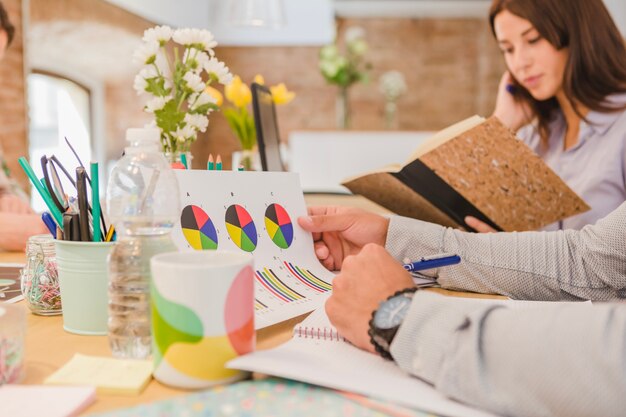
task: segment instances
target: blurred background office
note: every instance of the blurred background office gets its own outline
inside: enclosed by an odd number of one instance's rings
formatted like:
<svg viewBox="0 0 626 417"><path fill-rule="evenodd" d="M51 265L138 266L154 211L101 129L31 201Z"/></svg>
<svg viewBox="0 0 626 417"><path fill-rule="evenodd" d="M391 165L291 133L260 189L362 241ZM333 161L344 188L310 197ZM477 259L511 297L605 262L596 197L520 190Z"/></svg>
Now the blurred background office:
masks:
<svg viewBox="0 0 626 417"><path fill-rule="evenodd" d="M155 24L204 28L213 32L219 44L216 50L217 56L248 84L256 74L262 74L267 84L284 83L298 95L291 105L277 108L281 138L286 142L296 131L333 132L337 130L337 87L327 84L319 69L319 55L322 47L342 38L350 27L360 27L367 42L368 81L350 87L351 131L366 132L432 132L476 113L487 117L493 109L498 81L504 69L504 64L487 23L488 0L175 0L2 0L17 30L15 39L0 68L0 142L14 176L26 187L27 182L17 164L17 157L28 154L33 161L45 153L64 156L69 151L61 138L68 136L83 158L105 162L117 159L124 144L124 130L132 126L142 126L151 119L142 109L144 103L131 87L138 67L132 60L133 51L140 44L143 31ZM212 114L207 132L202 133L192 148L195 168L205 166L209 153L223 155L228 168L232 154L241 147L222 114ZM397 97L397 118L392 125L386 124L384 98L379 85L380 76L393 70L403 74L407 92ZM622 32L626 35L626 3L622 0L605 0ZM244 13L246 7L255 4L265 10L263 27L250 27L252 17Z"/></svg>

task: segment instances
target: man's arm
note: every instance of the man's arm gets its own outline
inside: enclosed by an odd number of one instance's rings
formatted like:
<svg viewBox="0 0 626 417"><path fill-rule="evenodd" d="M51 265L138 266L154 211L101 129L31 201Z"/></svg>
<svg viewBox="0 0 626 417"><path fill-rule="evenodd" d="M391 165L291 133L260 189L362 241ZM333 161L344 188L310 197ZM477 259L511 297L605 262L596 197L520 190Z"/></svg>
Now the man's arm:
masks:
<svg viewBox="0 0 626 417"><path fill-rule="evenodd" d="M390 222L385 248L397 259L409 258L414 260L424 256L443 252L456 253L462 257L460 265L447 267L433 271L442 287L486 293L499 293L518 299L541 300L571 300L576 299L613 300L626 298L626 202L595 225L588 226L579 231L473 234L401 217L393 217Z"/></svg>
<svg viewBox="0 0 626 417"><path fill-rule="evenodd" d="M622 416L626 406L626 304L610 304L595 306L554 305L521 309L481 304L477 301L445 297L420 291L414 298L409 311L391 346L391 352L398 365L408 372L432 383L445 395L504 415L529 416L553 415L576 416L600 415L605 416Z"/></svg>

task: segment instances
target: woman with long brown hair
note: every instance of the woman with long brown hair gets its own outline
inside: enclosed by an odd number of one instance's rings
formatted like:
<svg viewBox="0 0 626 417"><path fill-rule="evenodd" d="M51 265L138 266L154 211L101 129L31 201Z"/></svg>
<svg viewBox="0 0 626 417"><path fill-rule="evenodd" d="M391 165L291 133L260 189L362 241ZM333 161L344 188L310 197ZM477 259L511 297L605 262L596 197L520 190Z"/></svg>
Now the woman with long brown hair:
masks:
<svg viewBox="0 0 626 417"><path fill-rule="evenodd" d="M544 230L579 229L588 224L592 224L612 211L626 200L626 45L602 0L493 0L489 17L492 30L504 57L508 69L502 78L494 114L523 140L576 192L591 206L591 210L549 226ZM472 218L467 218L468 225L483 231L489 231L489 227Z"/></svg>

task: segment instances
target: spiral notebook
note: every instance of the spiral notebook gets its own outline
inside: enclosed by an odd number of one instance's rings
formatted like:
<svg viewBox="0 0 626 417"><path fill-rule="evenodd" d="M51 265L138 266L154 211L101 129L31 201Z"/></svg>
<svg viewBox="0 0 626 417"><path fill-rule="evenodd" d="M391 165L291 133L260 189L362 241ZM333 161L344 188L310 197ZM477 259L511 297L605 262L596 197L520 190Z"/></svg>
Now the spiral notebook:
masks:
<svg viewBox="0 0 626 417"><path fill-rule="evenodd" d="M427 412L449 416L478 417L492 416L494 415L453 401L445 397L428 384L403 372L395 363L385 360L378 356L361 350L348 343L344 339L330 323L323 307L313 312L307 319L294 328L294 336L290 341L274 349L258 351L238 358L228 363L228 367L279 376L339 390L347 391Z"/></svg>

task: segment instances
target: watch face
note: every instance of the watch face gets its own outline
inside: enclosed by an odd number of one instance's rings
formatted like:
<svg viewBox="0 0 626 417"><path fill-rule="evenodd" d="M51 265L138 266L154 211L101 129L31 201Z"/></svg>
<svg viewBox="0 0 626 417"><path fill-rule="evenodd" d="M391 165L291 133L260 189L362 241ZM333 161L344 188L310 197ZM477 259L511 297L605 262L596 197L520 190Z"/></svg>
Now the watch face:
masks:
<svg viewBox="0 0 626 417"><path fill-rule="evenodd" d="M374 317L374 324L377 328L384 329L388 329L399 326L402 322L408 310L412 300L402 295L399 295L388 300L381 304Z"/></svg>

